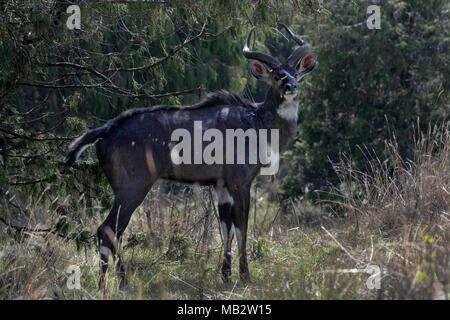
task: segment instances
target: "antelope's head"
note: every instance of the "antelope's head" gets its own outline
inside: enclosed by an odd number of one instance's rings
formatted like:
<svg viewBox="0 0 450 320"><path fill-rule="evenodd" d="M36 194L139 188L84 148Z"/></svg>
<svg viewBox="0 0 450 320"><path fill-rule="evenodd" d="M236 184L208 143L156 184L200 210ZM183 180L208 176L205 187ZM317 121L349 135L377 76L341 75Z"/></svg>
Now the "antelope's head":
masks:
<svg viewBox="0 0 450 320"><path fill-rule="evenodd" d="M308 43L302 40L297 36L285 25L280 25L285 28L289 35L300 47L295 50L287 59L285 63L281 64L279 60L265 53L254 51L249 51L250 43L254 28L250 32L243 50L244 56L248 59L249 67L253 75L257 78L263 80L273 88L278 95L284 99L293 99L297 97L298 91L297 84L302 81L303 77L314 69L317 55L310 51L310 47Z"/></svg>

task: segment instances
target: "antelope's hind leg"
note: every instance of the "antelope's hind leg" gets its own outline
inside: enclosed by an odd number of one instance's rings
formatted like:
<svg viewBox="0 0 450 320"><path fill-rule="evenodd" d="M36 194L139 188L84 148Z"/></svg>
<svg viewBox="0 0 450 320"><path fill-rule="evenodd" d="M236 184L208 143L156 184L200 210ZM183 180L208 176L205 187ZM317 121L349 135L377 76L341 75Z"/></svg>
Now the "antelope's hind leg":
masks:
<svg viewBox="0 0 450 320"><path fill-rule="evenodd" d="M124 288L126 284L126 275L124 263L120 251L120 243L124 232L134 211L142 202L153 184L159 178L159 164L155 162L153 155L154 151L151 145L129 144L128 141L123 141L120 135L115 137L114 135L100 141L96 145L99 162L111 186L114 191L115 197L113 206L105 221L101 224L97 231L99 243L100 261L100 277L99 286L101 290L105 291L105 278L108 267L109 256L112 254L120 280L120 287Z"/></svg>
<svg viewBox="0 0 450 320"><path fill-rule="evenodd" d="M222 269L222 278L224 282L229 282L231 275L231 246L234 234L234 227L232 221L231 215L233 203L233 199L225 188L216 188L218 199L219 219L220 219L224 250L224 255Z"/></svg>
<svg viewBox="0 0 450 320"><path fill-rule="evenodd" d="M126 272L122 256L120 250L120 245L122 236L127 226L134 211L142 202L150 189L151 185L142 186L138 189L135 185L122 189L116 193L114 204L108 216L98 229L97 232L99 242L100 262L100 277L99 286L101 290L105 288L105 278L108 267L108 262L110 254L112 254L116 267L117 272L120 278L120 288L123 289L126 285Z"/></svg>

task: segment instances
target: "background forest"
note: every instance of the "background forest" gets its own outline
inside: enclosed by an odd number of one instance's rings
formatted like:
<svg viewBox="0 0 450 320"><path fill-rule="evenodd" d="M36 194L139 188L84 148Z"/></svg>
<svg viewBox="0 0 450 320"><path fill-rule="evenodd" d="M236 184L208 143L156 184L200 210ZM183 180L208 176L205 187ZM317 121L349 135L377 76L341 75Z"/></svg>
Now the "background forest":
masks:
<svg viewBox="0 0 450 320"><path fill-rule="evenodd" d="M0 297L4 299L78 298L209 299L375 299L448 299L450 275L450 134L449 79L450 65L449 2L444 0L412 1L266 0L130 1L0 0ZM224 89L258 102L264 99L267 88L252 77L242 50L248 31L256 26L253 46L283 60L295 47L276 27L282 21L309 43L318 56L317 68L300 85L299 133L294 144L282 157L280 173L273 177L258 177L253 187L249 233L251 283L240 283L235 260L231 284L223 284L220 277L222 243L211 189L159 183L137 210L125 235L124 248L131 285L127 291L119 291L115 274L110 271L108 295L104 296L97 290L98 270L95 231L111 207L112 191L98 165L94 148L89 148L67 174L60 173L71 140L128 109L163 104L193 104L207 93ZM381 29L367 28L368 6L374 4L381 8ZM73 3L81 9L81 28L72 30L65 25L71 14L65 11ZM67 285L68 273L75 265L81 272L81 288L74 289ZM381 269L380 286L366 285L372 265ZM358 273L343 273L338 270L353 268L367 271Z"/></svg>

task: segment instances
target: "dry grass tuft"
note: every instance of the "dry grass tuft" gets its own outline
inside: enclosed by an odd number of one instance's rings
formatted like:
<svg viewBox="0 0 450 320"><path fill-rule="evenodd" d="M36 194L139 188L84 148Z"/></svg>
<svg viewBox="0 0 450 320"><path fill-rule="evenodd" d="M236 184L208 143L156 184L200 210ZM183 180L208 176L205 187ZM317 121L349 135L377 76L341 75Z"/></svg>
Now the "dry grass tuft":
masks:
<svg viewBox="0 0 450 320"><path fill-rule="evenodd" d="M378 238L377 256L372 254L371 260L377 258L386 270L383 295L388 298L418 299L448 298L450 274L450 245L449 241L450 201L450 122L440 126L430 127L425 134L418 133L415 138L413 159L404 160L399 154L398 146L395 139L386 143L386 152L389 156L384 160L374 157L369 158L366 173L353 170L350 159L345 157L335 168L341 179L341 186L335 193L341 198L340 207L352 223L353 236L359 244ZM362 260L367 260L367 254L362 256Z"/></svg>

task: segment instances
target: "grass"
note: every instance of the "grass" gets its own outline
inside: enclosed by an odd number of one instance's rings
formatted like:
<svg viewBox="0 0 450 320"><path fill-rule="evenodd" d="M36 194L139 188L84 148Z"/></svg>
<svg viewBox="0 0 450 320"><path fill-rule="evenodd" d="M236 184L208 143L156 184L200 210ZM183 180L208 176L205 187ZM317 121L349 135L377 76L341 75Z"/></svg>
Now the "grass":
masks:
<svg viewBox="0 0 450 320"><path fill-rule="evenodd" d="M359 172L352 168L350 157L344 157L334 167L341 179L341 184L334 190L333 198L338 200L317 205L290 200L282 206L268 200L269 194L265 189L253 190L249 230L248 252L251 283L239 282L236 244L233 248L233 274L230 283L223 283L220 276L222 245L214 203L214 197L209 188L195 187L191 189L172 188L171 193L164 192L163 184L154 189L134 215L125 235L124 254L128 272L129 286L123 291L118 290L118 279L111 267L108 276L108 290L104 297L98 290L98 257L95 246L77 246L74 241L63 238L79 239L75 236L24 230L17 232L5 226L0 238L0 299L448 299L450 274L449 212L450 202L449 124L433 128L423 135L417 135L413 159L405 160L399 156L395 138L386 144L386 156L381 158L367 150L367 171ZM81 274L81 289L68 289L66 269L72 265L79 266ZM371 266L379 267L381 273L380 289L368 287ZM34 204L33 222L50 223L51 216L38 215L38 206ZM102 219L96 216L84 220L84 226L90 226L93 234Z"/></svg>

